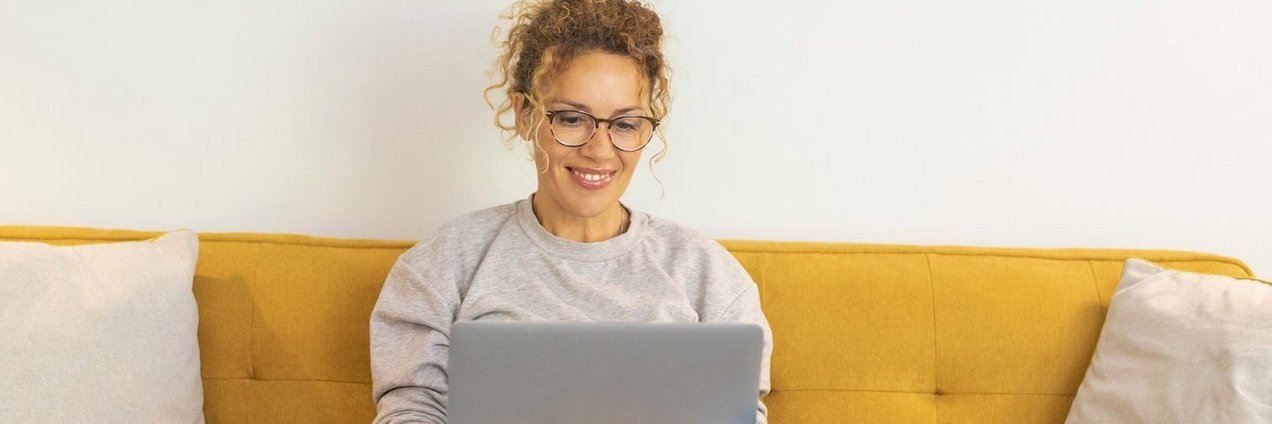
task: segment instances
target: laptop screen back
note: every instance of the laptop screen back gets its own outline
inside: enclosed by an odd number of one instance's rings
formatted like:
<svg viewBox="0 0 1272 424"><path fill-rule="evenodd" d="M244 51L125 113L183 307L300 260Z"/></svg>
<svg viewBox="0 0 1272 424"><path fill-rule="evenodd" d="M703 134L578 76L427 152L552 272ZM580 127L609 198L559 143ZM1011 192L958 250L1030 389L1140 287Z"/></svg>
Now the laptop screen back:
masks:
<svg viewBox="0 0 1272 424"><path fill-rule="evenodd" d="M757 403L759 373L763 338L760 326L736 323L612 323L584 322L459 322L452 328L448 380L448 424L543 424L754 423Z"/></svg>

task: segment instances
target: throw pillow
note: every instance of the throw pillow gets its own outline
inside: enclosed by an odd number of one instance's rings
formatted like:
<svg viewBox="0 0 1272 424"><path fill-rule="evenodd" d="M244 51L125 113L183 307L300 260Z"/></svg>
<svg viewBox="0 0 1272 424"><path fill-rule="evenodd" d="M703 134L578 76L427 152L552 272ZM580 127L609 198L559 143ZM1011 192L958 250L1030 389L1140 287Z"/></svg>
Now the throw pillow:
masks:
<svg viewBox="0 0 1272 424"><path fill-rule="evenodd" d="M70 423L105 422L202 423L202 387L197 332L198 314L191 287L198 250L198 237L191 231L177 231L149 241L57 247L35 242L0 242L0 383L0 423Z"/></svg>
<svg viewBox="0 0 1272 424"><path fill-rule="evenodd" d="M1272 423L1272 285L1257 281L1168 270L1147 261L1132 259L1126 262L1121 280L1114 293L1093 359L1071 407L1066 423Z"/></svg>

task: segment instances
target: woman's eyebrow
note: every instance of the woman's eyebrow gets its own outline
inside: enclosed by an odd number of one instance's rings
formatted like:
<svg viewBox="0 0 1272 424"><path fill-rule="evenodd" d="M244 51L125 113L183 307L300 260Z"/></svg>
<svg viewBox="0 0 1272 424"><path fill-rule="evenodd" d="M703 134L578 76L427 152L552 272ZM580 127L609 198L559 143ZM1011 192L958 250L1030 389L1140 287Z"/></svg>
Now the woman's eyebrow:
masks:
<svg viewBox="0 0 1272 424"><path fill-rule="evenodd" d="M548 102L551 104L560 104L568 106L584 112L592 113L591 108L581 103L565 100L553 100ZM631 112L643 112L643 108L636 106L630 106L618 110L614 112L613 116L622 116Z"/></svg>
<svg viewBox="0 0 1272 424"><path fill-rule="evenodd" d="M564 100L553 100L548 102L552 104L563 104L578 110L591 113L591 109L587 106L580 103Z"/></svg>
<svg viewBox="0 0 1272 424"><path fill-rule="evenodd" d="M643 108L631 106L615 111L614 116L621 116L626 115L631 112L643 112Z"/></svg>

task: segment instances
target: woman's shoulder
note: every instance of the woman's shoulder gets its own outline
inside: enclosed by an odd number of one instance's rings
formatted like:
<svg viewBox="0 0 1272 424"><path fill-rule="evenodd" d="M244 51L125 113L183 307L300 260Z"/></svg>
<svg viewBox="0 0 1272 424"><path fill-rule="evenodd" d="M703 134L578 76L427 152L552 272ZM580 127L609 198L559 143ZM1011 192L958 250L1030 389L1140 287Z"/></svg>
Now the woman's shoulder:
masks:
<svg viewBox="0 0 1272 424"><path fill-rule="evenodd" d="M697 306L697 310L705 316L714 316L733 302L741 294L757 287L747 271L734 255L714 239L697 230L670 220L649 216L645 240L649 254L657 258L663 271L674 279L683 283L687 294Z"/></svg>
<svg viewBox="0 0 1272 424"><path fill-rule="evenodd" d="M655 249L662 251L664 257L673 258L679 263L690 263L711 264L717 267L741 268L732 254L714 239L697 230L669 219L646 214L647 220L645 242Z"/></svg>
<svg viewBox="0 0 1272 424"><path fill-rule="evenodd" d="M697 230L672 220L648 214L644 214L647 218L646 230L648 234L646 235L650 240L664 244L670 248L694 250L712 250L720 246L716 241Z"/></svg>
<svg viewBox="0 0 1272 424"><path fill-rule="evenodd" d="M401 259L413 264L437 260L439 256L460 259L470 256L475 252L483 252L501 230L515 215L515 203L511 203L470 212L448 221L433 232L422 239L413 247L401 255Z"/></svg>
<svg viewBox="0 0 1272 424"><path fill-rule="evenodd" d="M484 233L497 231L505 223L514 216L517 202L491 207L467 213L445 223L437 230L436 235L447 236L461 235L474 232Z"/></svg>

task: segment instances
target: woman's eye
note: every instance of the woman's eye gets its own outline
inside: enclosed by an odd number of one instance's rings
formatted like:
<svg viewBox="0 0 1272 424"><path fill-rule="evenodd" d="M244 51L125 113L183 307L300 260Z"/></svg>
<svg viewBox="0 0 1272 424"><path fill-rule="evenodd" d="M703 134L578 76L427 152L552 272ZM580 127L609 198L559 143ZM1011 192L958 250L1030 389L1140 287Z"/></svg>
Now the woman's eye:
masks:
<svg viewBox="0 0 1272 424"><path fill-rule="evenodd" d="M557 116L556 120L558 124L568 126L577 126L584 125L587 119L584 116L576 114L561 114Z"/></svg>
<svg viewBox="0 0 1272 424"><path fill-rule="evenodd" d="M640 130L642 125L641 124L642 121L637 119L622 119L614 122L612 126L614 130L622 132L635 132Z"/></svg>

